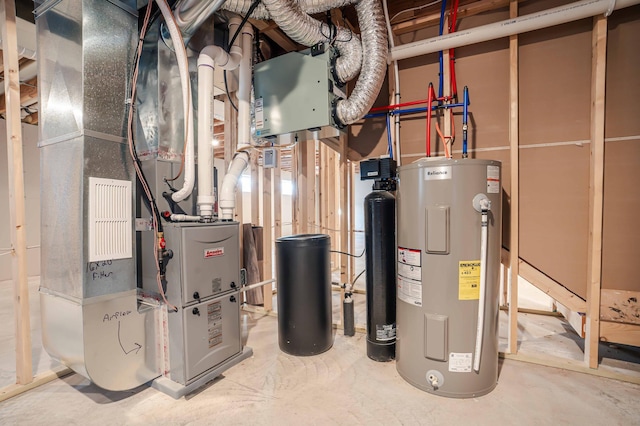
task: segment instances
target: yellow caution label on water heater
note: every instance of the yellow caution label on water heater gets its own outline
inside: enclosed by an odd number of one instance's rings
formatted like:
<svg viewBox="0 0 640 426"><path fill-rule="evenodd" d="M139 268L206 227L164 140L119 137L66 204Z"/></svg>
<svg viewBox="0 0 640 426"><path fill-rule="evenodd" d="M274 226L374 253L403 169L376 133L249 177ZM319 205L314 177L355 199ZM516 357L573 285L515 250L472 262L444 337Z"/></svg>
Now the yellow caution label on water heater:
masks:
<svg viewBox="0 0 640 426"><path fill-rule="evenodd" d="M480 291L480 260L475 260L471 261L459 261L459 300L479 300Z"/></svg>

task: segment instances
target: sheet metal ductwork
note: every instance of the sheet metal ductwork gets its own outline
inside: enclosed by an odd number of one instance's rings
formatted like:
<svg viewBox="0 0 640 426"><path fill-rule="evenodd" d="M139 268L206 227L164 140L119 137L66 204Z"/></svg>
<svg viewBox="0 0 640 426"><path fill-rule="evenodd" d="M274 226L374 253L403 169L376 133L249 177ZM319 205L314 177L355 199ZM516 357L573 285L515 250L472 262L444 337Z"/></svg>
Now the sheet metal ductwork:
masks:
<svg viewBox="0 0 640 426"><path fill-rule="evenodd" d="M48 0L35 5L38 50L40 118L39 139L41 166L41 300L43 344L49 355L104 389L115 390L131 389L156 377L155 335L144 329L156 320L157 308L138 305L133 218L135 199L135 177L125 138L129 79L137 34L137 14L134 1ZM110 237L118 241L117 246L107 247Z"/></svg>

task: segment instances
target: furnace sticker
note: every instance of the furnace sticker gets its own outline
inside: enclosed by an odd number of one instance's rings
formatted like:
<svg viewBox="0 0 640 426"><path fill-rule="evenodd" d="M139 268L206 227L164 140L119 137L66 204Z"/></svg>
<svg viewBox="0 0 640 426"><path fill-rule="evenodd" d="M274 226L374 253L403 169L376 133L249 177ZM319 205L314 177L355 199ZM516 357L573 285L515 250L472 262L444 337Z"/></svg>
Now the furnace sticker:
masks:
<svg viewBox="0 0 640 426"><path fill-rule="evenodd" d="M204 252L204 257L205 259L210 258L222 256L224 255L224 247L219 247L221 248L213 248L205 249Z"/></svg>

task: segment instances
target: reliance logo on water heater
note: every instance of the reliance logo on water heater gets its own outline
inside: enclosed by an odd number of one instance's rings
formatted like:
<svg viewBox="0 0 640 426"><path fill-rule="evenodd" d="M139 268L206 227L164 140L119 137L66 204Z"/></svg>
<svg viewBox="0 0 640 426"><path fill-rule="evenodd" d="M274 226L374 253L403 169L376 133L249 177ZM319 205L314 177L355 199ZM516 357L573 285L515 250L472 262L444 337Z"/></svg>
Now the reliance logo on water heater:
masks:
<svg viewBox="0 0 640 426"><path fill-rule="evenodd" d="M204 252L204 258L210 258L222 256L224 255L224 248L222 247L220 248L215 248L205 249Z"/></svg>
<svg viewBox="0 0 640 426"><path fill-rule="evenodd" d="M438 167L429 167L425 168L424 180L444 180L451 179L452 173L451 166L442 166Z"/></svg>

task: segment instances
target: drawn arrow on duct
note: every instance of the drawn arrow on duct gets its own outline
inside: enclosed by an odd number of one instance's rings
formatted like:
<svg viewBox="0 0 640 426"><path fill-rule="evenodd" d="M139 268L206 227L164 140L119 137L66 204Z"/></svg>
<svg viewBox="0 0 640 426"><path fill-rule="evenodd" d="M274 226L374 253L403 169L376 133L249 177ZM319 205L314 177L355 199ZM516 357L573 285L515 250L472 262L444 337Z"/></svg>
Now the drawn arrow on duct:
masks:
<svg viewBox="0 0 640 426"><path fill-rule="evenodd" d="M134 343L135 347L129 350L130 351L125 350L121 340L120 331L121 328L120 321L118 321L118 339L120 346L125 354L126 355L134 351L136 355L141 348L141 345L138 343Z"/></svg>

